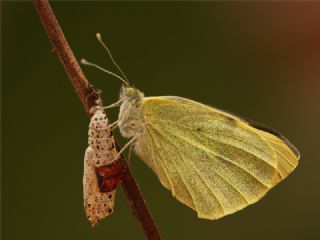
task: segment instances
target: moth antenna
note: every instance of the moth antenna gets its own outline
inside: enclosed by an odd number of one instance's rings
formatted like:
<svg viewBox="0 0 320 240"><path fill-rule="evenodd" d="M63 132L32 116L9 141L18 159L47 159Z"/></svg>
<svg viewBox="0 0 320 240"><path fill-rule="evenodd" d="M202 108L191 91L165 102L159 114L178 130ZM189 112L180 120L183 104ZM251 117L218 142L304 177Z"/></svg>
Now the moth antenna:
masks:
<svg viewBox="0 0 320 240"><path fill-rule="evenodd" d="M127 81L118 75L108 70L107 70L100 66L94 63L90 62L85 59L81 59L81 63L84 65L85 65L89 66L94 67L102 71L119 79L120 80L127 86L129 85Z"/></svg>
<svg viewBox="0 0 320 240"><path fill-rule="evenodd" d="M120 67L114 59L111 52L107 46L102 39L102 37L100 33L96 33L96 37L99 42L107 52L111 60L121 74L124 79L126 80L127 84L128 85L129 85L129 81L128 79Z"/></svg>

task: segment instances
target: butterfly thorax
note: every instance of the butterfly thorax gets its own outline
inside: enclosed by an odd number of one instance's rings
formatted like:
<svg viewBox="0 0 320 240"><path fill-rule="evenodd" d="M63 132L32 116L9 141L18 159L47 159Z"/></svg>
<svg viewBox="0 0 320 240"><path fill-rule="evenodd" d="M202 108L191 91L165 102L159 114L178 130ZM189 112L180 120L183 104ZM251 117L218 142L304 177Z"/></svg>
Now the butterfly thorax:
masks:
<svg viewBox="0 0 320 240"><path fill-rule="evenodd" d="M124 99L123 103L121 104L120 109L118 120L119 128L121 133L123 137L130 138L134 137L142 133L144 128L144 120L141 111L142 101L144 97L143 93L136 89L131 87L122 87L120 94L120 99Z"/></svg>

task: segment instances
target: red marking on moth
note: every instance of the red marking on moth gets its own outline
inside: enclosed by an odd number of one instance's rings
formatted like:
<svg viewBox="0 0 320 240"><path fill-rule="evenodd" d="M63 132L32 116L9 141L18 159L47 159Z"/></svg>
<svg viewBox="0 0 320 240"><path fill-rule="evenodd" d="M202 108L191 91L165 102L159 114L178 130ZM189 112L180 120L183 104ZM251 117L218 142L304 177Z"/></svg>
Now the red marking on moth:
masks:
<svg viewBox="0 0 320 240"><path fill-rule="evenodd" d="M98 184L100 192L109 192L115 190L115 189L120 182L122 177L125 172L125 170L121 164L116 161L116 162L109 165L105 165L100 167L95 168L98 180Z"/></svg>

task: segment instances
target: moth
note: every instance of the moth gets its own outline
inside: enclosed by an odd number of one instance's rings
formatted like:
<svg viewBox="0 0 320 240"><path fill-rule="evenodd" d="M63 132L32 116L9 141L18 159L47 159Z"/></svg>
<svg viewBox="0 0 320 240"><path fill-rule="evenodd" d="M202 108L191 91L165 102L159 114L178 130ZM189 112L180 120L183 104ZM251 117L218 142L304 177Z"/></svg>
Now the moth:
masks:
<svg viewBox="0 0 320 240"><path fill-rule="evenodd" d="M133 146L138 155L155 173L163 186L171 191L173 196L183 203L197 212L198 217L213 220L235 212L247 206L256 202L277 184L288 176L297 166L300 156L298 150L281 134L269 128L249 120L186 98L174 96L145 97L143 93L130 85L122 70L115 62L109 50L102 40L100 34L97 34L97 38L107 51L115 65L124 77L121 77L95 64L82 60L83 64L93 66L120 79L124 84L121 89L119 101L110 106L120 106L117 124L123 137L130 139L122 151L129 146Z"/></svg>

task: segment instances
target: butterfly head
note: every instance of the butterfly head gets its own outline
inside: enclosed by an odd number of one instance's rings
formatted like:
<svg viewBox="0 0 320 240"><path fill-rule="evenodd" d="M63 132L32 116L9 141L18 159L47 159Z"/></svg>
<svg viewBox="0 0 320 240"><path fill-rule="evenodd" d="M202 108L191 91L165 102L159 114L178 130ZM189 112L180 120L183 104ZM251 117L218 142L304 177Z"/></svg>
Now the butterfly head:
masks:
<svg viewBox="0 0 320 240"><path fill-rule="evenodd" d="M123 85L120 92L120 99L128 99L141 100L144 96L144 94L142 92L135 88L130 86L127 86Z"/></svg>

